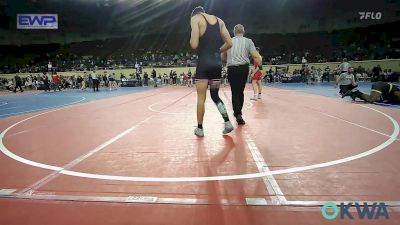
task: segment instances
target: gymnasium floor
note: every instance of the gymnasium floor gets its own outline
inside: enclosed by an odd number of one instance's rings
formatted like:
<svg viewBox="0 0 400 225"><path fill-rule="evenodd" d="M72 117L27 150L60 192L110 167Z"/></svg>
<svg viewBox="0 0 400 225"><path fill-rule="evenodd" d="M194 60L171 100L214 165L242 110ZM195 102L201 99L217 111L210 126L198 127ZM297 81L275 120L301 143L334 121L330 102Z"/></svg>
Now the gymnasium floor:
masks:
<svg viewBox="0 0 400 225"><path fill-rule="evenodd" d="M332 84L311 86L287 84L267 86L260 101L249 101L252 94L250 85L245 92L244 117L247 124L234 130L230 135L222 137L223 121L210 98L207 99L204 126L205 138L194 137L196 96L195 89L177 86L158 88L129 88L111 92L102 90L98 93L75 91L55 93L32 93L0 96L0 197L0 224L168 224L186 225L195 224L308 224L349 224L349 220L326 220L321 214L321 206L327 202L385 202L391 219L369 220L354 219L350 224L400 224L400 164L399 107L353 103L348 99L340 99ZM219 92L232 115L229 86ZM361 90L369 90L370 84L361 84Z"/></svg>

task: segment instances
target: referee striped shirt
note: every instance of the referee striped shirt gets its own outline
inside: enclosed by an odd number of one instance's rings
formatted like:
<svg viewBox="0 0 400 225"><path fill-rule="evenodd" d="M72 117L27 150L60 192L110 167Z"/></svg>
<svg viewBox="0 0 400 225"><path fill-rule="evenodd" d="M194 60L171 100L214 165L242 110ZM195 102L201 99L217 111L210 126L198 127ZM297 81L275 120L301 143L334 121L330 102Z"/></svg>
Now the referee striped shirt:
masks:
<svg viewBox="0 0 400 225"><path fill-rule="evenodd" d="M339 67L342 72L347 72L349 68L350 67L351 67L350 63L346 62L344 62L340 64Z"/></svg>
<svg viewBox="0 0 400 225"><path fill-rule="evenodd" d="M229 49L227 53L227 66L237 66L241 65L250 64L250 60L249 56L251 51L255 51L256 49L254 44L252 40L248 38L241 36L236 36L232 38L232 48Z"/></svg>

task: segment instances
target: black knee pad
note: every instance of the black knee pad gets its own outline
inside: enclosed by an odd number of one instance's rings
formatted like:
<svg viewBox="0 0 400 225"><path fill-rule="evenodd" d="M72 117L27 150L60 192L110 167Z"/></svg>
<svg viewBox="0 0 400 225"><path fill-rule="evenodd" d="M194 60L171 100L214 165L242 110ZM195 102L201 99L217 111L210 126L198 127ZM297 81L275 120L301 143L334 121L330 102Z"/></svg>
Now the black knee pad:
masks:
<svg viewBox="0 0 400 225"><path fill-rule="evenodd" d="M221 100L219 97L218 92L219 92L220 82L215 82L211 81L210 86L210 93L211 97L215 104L217 104L222 101Z"/></svg>

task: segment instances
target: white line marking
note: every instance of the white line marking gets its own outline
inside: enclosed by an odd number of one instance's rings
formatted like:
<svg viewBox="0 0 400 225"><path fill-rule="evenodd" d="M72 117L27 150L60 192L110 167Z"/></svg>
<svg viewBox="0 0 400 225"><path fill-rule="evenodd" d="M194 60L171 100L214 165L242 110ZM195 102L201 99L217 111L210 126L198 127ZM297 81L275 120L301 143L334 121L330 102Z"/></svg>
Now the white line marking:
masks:
<svg viewBox="0 0 400 225"><path fill-rule="evenodd" d="M3 148L7 150L10 155L7 155L10 157L25 164L31 165L36 167L43 168L51 170L58 170L62 167L51 166L46 164L39 163L29 160L28 160L16 155L10 151L5 147L3 141L5 135L9 130L18 125L24 122L34 118L48 113L57 111L71 107L78 102L74 102L69 104L68 104L61 108L56 108L56 109L41 113L38 114L27 118L16 123L4 130L3 131L0 135L0 148ZM81 97L84 98L79 101L82 101L86 99L87 98Z"/></svg>
<svg viewBox="0 0 400 225"><path fill-rule="evenodd" d="M129 128L102 144L98 146L94 149L63 166L60 170L55 171L21 191L18 193L26 193L29 191L34 191L38 189L56 178L63 170L67 170L75 166L84 160L95 154L116 141L120 139L134 130L154 117L154 115L152 115L141 121L133 126Z"/></svg>
<svg viewBox="0 0 400 225"><path fill-rule="evenodd" d="M127 196L126 202L139 203L155 203L157 201L157 197L149 196L129 196L128 198Z"/></svg>
<svg viewBox="0 0 400 225"><path fill-rule="evenodd" d="M157 102L148 106L148 110L158 113L162 114L179 115L183 114L187 114L190 112L185 113L165 112L163 110L174 104L180 100L188 96L189 95L193 94L194 92L192 91L182 97L180 97L177 99L171 101L170 100L168 104L171 104L164 107L160 110L153 109L153 106L161 103L162 102Z"/></svg>
<svg viewBox="0 0 400 225"><path fill-rule="evenodd" d="M24 106L16 106L16 107L2 108L0 108L0 110L5 110L12 109L26 107Z"/></svg>
<svg viewBox="0 0 400 225"><path fill-rule="evenodd" d="M126 130L99 146L85 154L70 162L62 167L60 167L61 169L54 172L41 179L28 187L19 192L19 194L30 195L31 195L39 188L53 180L61 174L62 170L66 170L71 168L78 164L87 158L93 155L124 136L132 131L138 127L142 124L148 121L155 116L151 115L137 124ZM181 97L173 102L171 105L183 98L184 97ZM167 108L169 106L167 106L163 108ZM43 113L39 115L47 114ZM49 111L48 114L49 113L53 111ZM187 95L183 96L186 97Z"/></svg>
<svg viewBox="0 0 400 225"><path fill-rule="evenodd" d="M17 190L15 189L1 189L0 192L0 196L6 196L11 195Z"/></svg>
<svg viewBox="0 0 400 225"><path fill-rule="evenodd" d="M246 142L250 151L259 171L259 172L263 172L270 173L271 171L268 166L265 160L261 154L257 146L254 141L250 136L250 134L246 131L244 131L245 142ZM275 204L285 204L286 200L286 199L283 193L273 175L267 175L261 178L266 186L268 193L272 194L275 196L271 196L272 202Z"/></svg>
<svg viewBox="0 0 400 225"><path fill-rule="evenodd" d="M155 109L153 109L154 106L159 104L162 102L157 102L155 103L154 103L149 106L148 105L148 110L159 113L164 114L174 115L178 115L189 114L189 112L166 112ZM172 100L171 102L173 102Z"/></svg>
<svg viewBox="0 0 400 225"><path fill-rule="evenodd" d="M268 205L267 200L264 198L245 198L246 204L247 205Z"/></svg>
<svg viewBox="0 0 400 225"><path fill-rule="evenodd" d="M8 137L10 137L22 134L27 133L35 129L26 129L28 130L23 130L18 132L9 134ZM43 126L38 126L41 127L45 127ZM38 128L37 126L36 128Z"/></svg>
<svg viewBox="0 0 400 225"><path fill-rule="evenodd" d="M364 126L358 124L341 118L339 117L334 116L327 113L312 109L312 110L331 118L337 119L339 120L350 124L367 130L381 135L383 136L390 137L390 135L380 132ZM400 139L398 138L395 139L398 141L400 141Z"/></svg>
<svg viewBox="0 0 400 225"><path fill-rule="evenodd" d="M245 100L245 102L247 106L242 109L244 110L248 110L252 108L254 106L253 101L249 100L251 101ZM228 101L231 102L231 101L226 92L232 92L228 90L222 90L223 93ZM245 94L247 92L254 93L253 91L244 91ZM229 105L229 106L232 104L226 104L224 105ZM231 109L233 108L231 107L230 107Z"/></svg>
<svg viewBox="0 0 400 225"><path fill-rule="evenodd" d="M345 102L341 97L341 94L337 93L334 95L340 96L340 98L333 98L332 96L320 95L315 93L300 91L302 90L291 90L281 89L276 87L272 87L275 89L273 94L284 95L288 94L286 93L275 93L278 92L280 90L286 92L296 93L296 96L299 96L311 98L319 98L319 99L323 98L327 98L334 101L341 102ZM372 103L368 103L361 101L351 102L353 103L361 103L370 104L378 106L389 106L391 110L392 109L395 110L399 110L400 108L398 105L389 104L376 102Z"/></svg>
<svg viewBox="0 0 400 225"><path fill-rule="evenodd" d="M255 200L260 203L262 203L257 205L276 205L269 201L262 198L244 198L246 204L243 203L243 201L232 199L219 199L215 200L196 198L174 198L150 196L138 196L148 198L149 201L143 201L139 198L137 202L132 196L94 196L86 195L82 196L74 195L59 195L44 193L38 192L40 193L33 194L29 196L12 193L4 196L0 196L3 199L7 198L16 199L24 199L47 200L67 201L90 202L109 202L132 203L157 204L171 204L194 205L207 205L212 204L231 205L249 205L248 203ZM400 201L373 201L354 200L350 201L286 201L285 206L317 207L321 206L328 202L333 202L337 204L344 203L353 203L357 202L361 204L365 202L371 205L377 202L383 202L386 206L393 207L400 207ZM155 199L151 202L150 199Z"/></svg>
<svg viewBox="0 0 400 225"><path fill-rule="evenodd" d="M364 107L379 113L388 118L393 123L393 132L385 142L373 148L361 153L344 158L327 162L305 166L296 167L266 172L255 173L235 175L204 177L146 177L124 176L116 176L97 174L77 172L76 171L64 170L63 168L31 161L16 155L4 146L4 138L6 133L12 128L21 123L38 116L48 113L53 111L46 112L27 118L12 125L4 130L0 135L0 150L6 155L13 159L26 164L40 168L57 171L60 170L62 174L80 177L107 180L129 181L144 182L192 182L215 181L246 179L257 178L265 176L300 172L315 169L327 167L352 161L371 155L384 149L395 141L400 132L399 124L390 116L376 109L365 106ZM54 110L52 111L60 110L62 108Z"/></svg>
<svg viewBox="0 0 400 225"><path fill-rule="evenodd" d="M391 136L389 135L372 129L361 125L341 118L324 112L318 110L311 107L301 105L302 107L313 111L331 118L337 119L350 124L367 130L384 136L389 137ZM311 94L307 95L305 94L300 96L311 98L319 98L324 97L326 96L320 96ZM342 102L343 104L343 101L336 99L330 98L330 99L338 102ZM357 105L364 108L369 108L370 110L370 107L368 107L361 105ZM400 141L400 138L396 138L396 141ZM292 92L296 92L297 94L297 91L290 91ZM296 103L292 102L295 104L298 104ZM329 98L330 97L326 97L327 98ZM299 96L298 94L297 96Z"/></svg>
<svg viewBox="0 0 400 225"><path fill-rule="evenodd" d="M147 201L143 201L140 198L137 200L131 197L137 197L135 196L86 196L61 195L47 194L37 193L30 196L25 195L13 194L4 196L0 196L0 198L28 199L43 200L73 201L88 202L109 202L132 203L155 204L172 204L195 205L207 205L211 204L232 205L245 205L240 200L236 200L220 199L214 200L195 198L172 198L164 197L142 196L138 197L145 197ZM270 203L267 204L270 205Z"/></svg>
<svg viewBox="0 0 400 225"><path fill-rule="evenodd" d="M33 112L39 111L47 109L51 109L56 108L67 106L81 102L87 99L85 97L81 97L81 99L77 101L71 103L63 104L62 105L46 107L42 108L36 109L25 111L12 113L4 114L0 114L0 118L2 116L7 116L21 114Z"/></svg>
<svg viewBox="0 0 400 225"><path fill-rule="evenodd" d="M353 200L351 201L287 201L286 205L291 206L322 206L325 204L329 202L333 202L338 205L339 205L342 203L346 204L351 203L358 203L362 204L366 203L369 205L373 205L373 204L378 202L381 203L385 203L386 206L397 207L399 207L400 205L400 201L372 201L370 200L366 201L358 200Z"/></svg>

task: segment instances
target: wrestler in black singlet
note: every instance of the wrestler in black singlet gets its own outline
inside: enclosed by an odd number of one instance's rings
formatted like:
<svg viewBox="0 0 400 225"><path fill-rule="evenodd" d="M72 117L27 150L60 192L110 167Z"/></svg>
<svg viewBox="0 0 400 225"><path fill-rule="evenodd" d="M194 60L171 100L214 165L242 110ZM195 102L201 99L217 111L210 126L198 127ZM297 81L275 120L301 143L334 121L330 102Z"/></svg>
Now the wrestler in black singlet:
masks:
<svg viewBox="0 0 400 225"><path fill-rule="evenodd" d="M215 79L220 79L221 75L222 65L220 55L220 48L223 43L220 33L220 29L218 19L216 16L217 22L213 25L209 24L209 23L204 15L202 15L205 20L207 24L206 30L204 34L200 37L199 41L199 45L197 50L198 54L198 57L196 71L196 79L206 79L210 80Z"/></svg>
<svg viewBox="0 0 400 225"><path fill-rule="evenodd" d="M381 94L383 100L389 100L393 99L394 95L393 97L394 92L399 91L399 88L391 83L388 83L380 81L372 84L371 91L375 91Z"/></svg>

